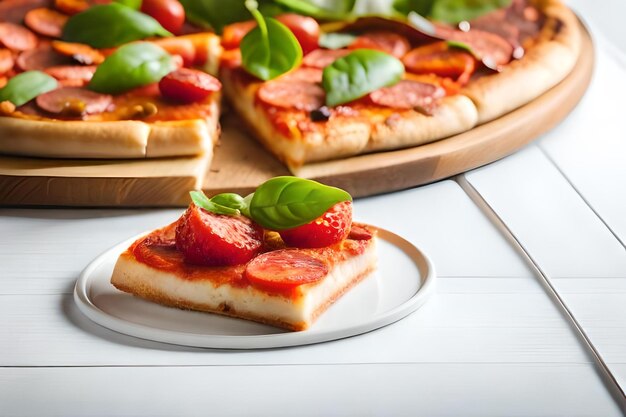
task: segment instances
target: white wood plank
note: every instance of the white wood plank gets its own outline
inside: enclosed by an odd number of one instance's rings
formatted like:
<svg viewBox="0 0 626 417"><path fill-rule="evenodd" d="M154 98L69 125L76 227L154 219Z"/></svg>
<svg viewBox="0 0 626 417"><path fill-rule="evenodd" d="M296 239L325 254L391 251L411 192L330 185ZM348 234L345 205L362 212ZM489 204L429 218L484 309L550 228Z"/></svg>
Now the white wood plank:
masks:
<svg viewBox="0 0 626 417"><path fill-rule="evenodd" d="M329 343L297 348L261 351L235 352L187 348L154 343L114 333L91 322L77 310L70 295L0 296L0 315L3 319L0 329L0 366L149 365L281 364L411 362L571 362L586 363L590 360L565 322L545 295L540 293L514 294L436 294L425 306L409 317L391 326L360 336Z"/></svg>
<svg viewBox="0 0 626 417"><path fill-rule="evenodd" d="M0 369L0 404L4 404L2 415L19 416L45 415L74 416L173 416L238 416L261 415L284 416L334 416L357 415L380 416L512 416L573 416L606 417L622 415L589 365L508 365L437 364L433 365L398 364L394 365L348 365L322 366L186 367L34 369ZM274 387L270 391L262 387Z"/></svg>
<svg viewBox="0 0 626 417"><path fill-rule="evenodd" d="M433 259L439 276L452 277L456 276L497 277L532 277L531 272L519 257L456 183L448 181L424 187L360 200L355 208L355 217L394 231L405 237L426 251Z"/></svg>
<svg viewBox="0 0 626 417"><path fill-rule="evenodd" d="M540 146L590 205L624 243L626 243L626 194L626 167L624 156L626 152L626 126L623 121L623 98L626 94L626 82L623 81L626 68L609 56L606 50L606 40L597 41L597 62L592 83L585 97L573 113L556 129L549 133L539 142ZM599 9L610 10L607 6Z"/></svg>
<svg viewBox="0 0 626 417"><path fill-rule="evenodd" d="M619 242L580 197L555 167L536 146L531 146L508 158L466 174L467 179L498 214L550 277L626 277L626 252Z"/></svg>

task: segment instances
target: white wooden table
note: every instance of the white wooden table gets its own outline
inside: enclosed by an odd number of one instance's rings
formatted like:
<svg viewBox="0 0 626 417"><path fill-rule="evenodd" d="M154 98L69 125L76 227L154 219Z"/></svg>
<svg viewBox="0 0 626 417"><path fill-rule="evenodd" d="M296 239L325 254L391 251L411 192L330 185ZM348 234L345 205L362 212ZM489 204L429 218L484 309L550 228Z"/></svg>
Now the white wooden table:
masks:
<svg viewBox="0 0 626 417"><path fill-rule="evenodd" d="M620 0L610 0L598 11L588 1L571 2L591 21L597 48L597 68L592 85L582 103L563 124L518 154L454 179L411 190L356 201L355 217L395 231L425 250L435 262L438 273L437 292L424 307L400 322L370 333L343 340L302 347L253 351L234 351L188 348L150 342L118 334L92 323L77 310L71 295L78 273L92 258L123 239L174 220L181 210L0 210L0 416L182 416L229 415L526 416L619 416L624 412L626 383L626 115L623 104L626 93L626 58L610 39L626 43L626 32L619 26L626 7Z"/></svg>

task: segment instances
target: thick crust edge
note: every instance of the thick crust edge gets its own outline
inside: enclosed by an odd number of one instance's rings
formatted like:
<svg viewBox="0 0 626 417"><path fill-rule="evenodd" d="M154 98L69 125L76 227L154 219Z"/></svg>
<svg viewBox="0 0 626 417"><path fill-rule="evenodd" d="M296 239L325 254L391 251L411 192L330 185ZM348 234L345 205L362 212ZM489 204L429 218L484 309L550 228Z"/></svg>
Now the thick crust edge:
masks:
<svg viewBox="0 0 626 417"><path fill-rule="evenodd" d="M478 110L478 123L484 123L495 119L535 99L560 82L572 71L580 53L580 24L572 11L557 0L546 0L537 2L538 7L545 13L547 19L543 30L537 42L529 48L526 55L520 60L512 62L499 73L481 78L473 82L463 89L461 93L469 97L475 104Z"/></svg>

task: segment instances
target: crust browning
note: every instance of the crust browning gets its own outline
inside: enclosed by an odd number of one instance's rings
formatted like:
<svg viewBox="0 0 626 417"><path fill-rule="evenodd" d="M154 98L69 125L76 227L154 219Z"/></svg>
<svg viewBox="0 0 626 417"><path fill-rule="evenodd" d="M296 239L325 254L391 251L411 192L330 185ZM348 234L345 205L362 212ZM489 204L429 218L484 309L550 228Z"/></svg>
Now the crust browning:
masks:
<svg viewBox="0 0 626 417"><path fill-rule="evenodd" d="M428 116L413 110L385 111L377 112L375 108L358 116L348 116L327 122L324 130L314 131L303 131L294 125L293 137L287 137L276 130L267 116L262 106L255 103L255 96L259 83L244 86L226 70L222 74L224 90L230 101L261 143L287 165L289 169L293 172L306 163L347 157L369 152L394 149L420 145L447 137L470 129L475 126L477 119L476 109L470 100L463 96L446 97L441 103L432 116Z"/></svg>
<svg viewBox="0 0 626 417"><path fill-rule="evenodd" d="M546 22L536 43L529 47L525 56L521 59L510 63L499 73L474 80L460 92L467 96L475 103L478 110L478 123L485 123L501 116L533 100L563 80L572 70L580 53L580 26L574 14L560 2L555 0L538 1L538 6L546 16Z"/></svg>

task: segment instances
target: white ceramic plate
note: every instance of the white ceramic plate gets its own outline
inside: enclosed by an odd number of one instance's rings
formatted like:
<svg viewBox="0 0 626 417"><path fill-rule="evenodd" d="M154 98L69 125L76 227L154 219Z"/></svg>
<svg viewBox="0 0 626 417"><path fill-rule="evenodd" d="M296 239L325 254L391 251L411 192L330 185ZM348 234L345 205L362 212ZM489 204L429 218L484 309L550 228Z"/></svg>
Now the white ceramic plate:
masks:
<svg viewBox="0 0 626 417"><path fill-rule="evenodd" d="M326 311L309 330L298 332L291 332L258 323L206 313L175 309L152 303L117 290L109 281L117 258L136 238L130 239L113 247L92 261L81 274L75 286L74 298L80 310L93 321L114 331L145 339L173 344L200 347L242 349L270 348L310 344L348 337L371 331L390 324L405 317L423 305L434 286L435 271L432 264L426 255L406 240L390 232L379 229L379 243L378 247L379 263L378 270L350 291Z"/></svg>

